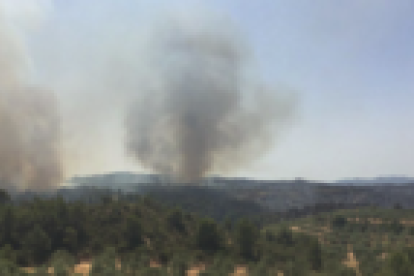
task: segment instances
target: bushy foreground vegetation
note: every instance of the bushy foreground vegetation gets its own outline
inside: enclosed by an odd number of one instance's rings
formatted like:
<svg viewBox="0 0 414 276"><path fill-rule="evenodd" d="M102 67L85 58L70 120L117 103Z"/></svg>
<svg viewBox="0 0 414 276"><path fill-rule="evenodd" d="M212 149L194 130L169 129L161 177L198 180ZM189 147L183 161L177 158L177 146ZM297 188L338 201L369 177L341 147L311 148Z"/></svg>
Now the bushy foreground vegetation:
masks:
<svg viewBox="0 0 414 276"><path fill-rule="evenodd" d="M315 275L356 275L356 270L345 266L344 261L347 249L352 240L343 237L355 238L358 233L354 218L347 212L328 213L297 221L303 231L291 231L289 224L280 223L275 226L260 230L251 220L241 219L235 222L229 219L219 222L177 208L169 209L149 197L136 196L127 200L105 197L92 204L81 201L67 202L61 198L37 199L16 204L7 200L7 194L0 194L0 275L27 275L27 271L21 267L37 267L30 275L47 275L53 271L54 275L74 275L73 266L82 261L92 261L90 275L185 275L188 269L195 266L205 266L204 271L199 275L228 275L234 271L235 267L242 265L247 269L249 275L276 275L280 272L287 276ZM365 275L413 275L414 251L403 246L389 249L387 258L380 260L358 249L356 241L353 248L360 262L359 270ZM402 224L385 226L383 231L393 231L411 235L411 230ZM314 235L317 228L324 228L330 235ZM377 226L370 225L364 228L373 233ZM408 213L402 209L393 212ZM375 233L382 232L377 229Z"/></svg>
<svg viewBox="0 0 414 276"><path fill-rule="evenodd" d="M293 229L297 232L309 234L317 238L321 244L325 252L323 259L325 263L332 263L331 259L340 260L347 260L349 252L353 252L357 262L357 269L363 276L380 275L414 275L414 261L413 257L414 239L414 210L404 210L397 206L395 209L386 209L370 207L352 210L343 210L320 214L268 227L267 229L274 231L280 227L284 227Z"/></svg>

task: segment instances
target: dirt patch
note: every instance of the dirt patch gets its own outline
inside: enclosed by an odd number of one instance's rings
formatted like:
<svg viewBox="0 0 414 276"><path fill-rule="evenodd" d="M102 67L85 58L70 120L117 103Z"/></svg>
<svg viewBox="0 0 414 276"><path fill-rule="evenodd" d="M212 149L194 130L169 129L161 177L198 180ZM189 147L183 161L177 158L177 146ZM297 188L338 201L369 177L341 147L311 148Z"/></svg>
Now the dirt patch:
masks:
<svg viewBox="0 0 414 276"><path fill-rule="evenodd" d="M414 221L412 220L401 220L400 223L407 226L414 226Z"/></svg>
<svg viewBox="0 0 414 276"><path fill-rule="evenodd" d="M332 232L331 228L328 226L323 226L319 228L325 233L328 233Z"/></svg>
<svg viewBox="0 0 414 276"><path fill-rule="evenodd" d="M244 266L237 266L235 269L235 271L233 275L236 276L246 276L248 275L247 268Z"/></svg>
<svg viewBox="0 0 414 276"><path fill-rule="evenodd" d="M348 246L348 248L347 259L342 263L346 266L355 270L357 275L360 276L361 276L361 274L359 270L359 263L356 258L352 248L352 246Z"/></svg>
<svg viewBox="0 0 414 276"><path fill-rule="evenodd" d="M187 276L195 276L199 275L199 273L205 270L205 265L203 264L195 266L194 266L187 271Z"/></svg>
<svg viewBox="0 0 414 276"><path fill-rule="evenodd" d="M301 228L297 226L292 226L290 227L291 231L297 232L300 232L301 230Z"/></svg>
<svg viewBox="0 0 414 276"><path fill-rule="evenodd" d="M388 256L389 254L385 252L384 252L378 257L382 260L385 260Z"/></svg>
<svg viewBox="0 0 414 276"><path fill-rule="evenodd" d="M74 269L74 273L77 274L81 274L85 276L89 275L90 270L92 266L92 263L89 261L84 261L86 262L82 262L76 265L75 265Z"/></svg>
<svg viewBox="0 0 414 276"><path fill-rule="evenodd" d="M347 254L347 258L344 262L345 265L351 268L357 269L358 267L358 262L355 257L353 252L348 252Z"/></svg>

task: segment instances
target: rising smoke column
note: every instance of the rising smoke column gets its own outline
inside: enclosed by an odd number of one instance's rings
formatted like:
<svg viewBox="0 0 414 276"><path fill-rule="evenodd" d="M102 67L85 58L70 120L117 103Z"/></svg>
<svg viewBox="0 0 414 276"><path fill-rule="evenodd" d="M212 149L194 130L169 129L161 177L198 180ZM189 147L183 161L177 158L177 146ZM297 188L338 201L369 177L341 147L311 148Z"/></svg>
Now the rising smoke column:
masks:
<svg viewBox="0 0 414 276"><path fill-rule="evenodd" d="M145 167L158 172L176 176L179 181L196 182L208 172L225 172L236 169L256 159L271 146L275 136L290 119L295 103L274 89L267 87L254 78L248 64L248 50L235 35L223 25L215 26L211 22L189 21L182 21L178 19L162 26L154 31L154 35L149 45L148 55L152 58L153 71L148 76L149 84L142 87L140 93L145 93L146 97L139 99L131 105L126 118L126 147L128 152Z"/></svg>
<svg viewBox="0 0 414 276"><path fill-rule="evenodd" d="M56 186L61 179L61 170L58 145L59 133L59 121L56 102L53 93L31 86L29 79L29 67L30 61L24 46L24 41L6 13L3 4L6 2L0 1L0 188L6 188L23 189L27 188L34 189L43 189Z"/></svg>

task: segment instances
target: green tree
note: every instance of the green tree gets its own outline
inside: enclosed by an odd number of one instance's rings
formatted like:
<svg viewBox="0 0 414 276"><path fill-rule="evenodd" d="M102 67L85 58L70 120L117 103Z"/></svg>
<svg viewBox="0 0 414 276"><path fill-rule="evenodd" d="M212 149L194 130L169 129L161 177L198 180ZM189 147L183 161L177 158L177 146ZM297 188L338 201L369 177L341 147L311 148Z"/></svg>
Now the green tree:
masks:
<svg viewBox="0 0 414 276"><path fill-rule="evenodd" d="M196 246L200 249L204 251L215 252L223 247L223 239L217 225L215 221L211 219L204 219L200 221L196 234Z"/></svg>
<svg viewBox="0 0 414 276"><path fill-rule="evenodd" d="M284 275L289 276L309 276L309 273L310 275L307 265L306 267L306 262L302 259L296 259L293 261L291 261L286 264L286 267L284 271Z"/></svg>
<svg viewBox="0 0 414 276"><path fill-rule="evenodd" d="M39 225L35 225L35 226L31 231L27 233L23 241L23 245L26 251L30 255L28 256L29 262L40 263L46 260L51 249L51 241L49 237Z"/></svg>
<svg viewBox="0 0 414 276"><path fill-rule="evenodd" d="M12 246L8 244L7 244L1 248L0 249L0 259L7 260L14 262L16 261L16 254L15 250L13 250Z"/></svg>
<svg viewBox="0 0 414 276"><path fill-rule="evenodd" d="M76 250L78 242L78 237L77 232L74 228L70 227L66 227L64 233L63 240L63 244L67 249L68 251L73 252Z"/></svg>
<svg viewBox="0 0 414 276"><path fill-rule="evenodd" d="M53 267L55 276L69 276L73 270L73 268L75 264L75 259L70 253L66 251L59 250L55 252L54 252L50 259L50 266Z"/></svg>
<svg viewBox="0 0 414 276"><path fill-rule="evenodd" d="M224 221L223 223L225 231L226 230L227 231L231 231L232 229L232 221L230 217L228 216L227 216Z"/></svg>
<svg viewBox="0 0 414 276"><path fill-rule="evenodd" d="M128 245L127 243L127 248L135 248L139 246L143 243L142 231L142 227L140 221L137 217L131 215L127 218L126 225L126 238Z"/></svg>
<svg viewBox="0 0 414 276"><path fill-rule="evenodd" d="M181 232L185 232L185 226L182 211L178 208L176 208L168 214L167 219L168 224L172 227L176 229Z"/></svg>
<svg viewBox="0 0 414 276"><path fill-rule="evenodd" d="M309 248L308 258L312 270L320 271L322 268L322 249L320 243L318 242L319 241L315 239L310 243Z"/></svg>
<svg viewBox="0 0 414 276"><path fill-rule="evenodd" d="M397 234L399 234L404 230L404 226L402 225L398 219L393 219L389 227L390 227L391 231L392 231Z"/></svg>
<svg viewBox="0 0 414 276"><path fill-rule="evenodd" d="M391 272L396 276L406 276L413 275L413 266L410 261L407 255L402 252L393 253L389 260L388 265Z"/></svg>
<svg viewBox="0 0 414 276"><path fill-rule="evenodd" d="M332 220L332 226L336 228L342 228L347 224L347 220L344 216L340 215L336 215Z"/></svg>
<svg viewBox="0 0 414 276"><path fill-rule="evenodd" d="M246 219L241 219L238 223L236 227L235 240L235 245L239 254L246 259L250 259L254 257L254 253L255 245L258 239L258 232L256 228L253 223Z"/></svg>
<svg viewBox="0 0 414 276"><path fill-rule="evenodd" d="M335 275L340 276L355 276L357 275L355 269L351 268L341 265L340 265L335 272Z"/></svg>
<svg viewBox="0 0 414 276"><path fill-rule="evenodd" d="M284 246L293 246L294 242L293 238L293 234L291 230L285 227L284 227L280 230L279 230L275 238L274 238L277 243Z"/></svg>
<svg viewBox="0 0 414 276"><path fill-rule="evenodd" d="M395 210L399 210L403 209L402 205L400 203L396 203L395 205L394 203L394 208Z"/></svg>
<svg viewBox="0 0 414 276"><path fill-rule="evenodd" d="M187 274L188 267L189 267L186 261L180 256L181 257L177 257L173 258L171 266L172 271L174 276L186 276Z"/></svg>
<svg viewBox="0 0 414 276"><path fill-rule="evenodd" d="M7 244L13 245L15 241L14 240L13 230L15 222L15 219L14 210L10 205L5 211L5 212L2 223L3 231L2 243Z"/></svg>
<svg viewBox="0 0 414 276"><path fill-rule="evenodd" d="M0 205L3 205L9 202L10 200L10 196L6 190L2 189L0 189Z"/></svg>
<svg viewBox="0 0 414 276"><path fill-rule="evenodd" d="M117 254L115 248L111 247L106 247L108 248L105 248L101 255L97 256L94 260L92 266L90 275L93 276L108 276L117 275L116 260L116 256Z"/></svg>
<svg viewBox="0 0 414 276"><path fill-rule="evenodd" d="M258 263L253 265L249 268L249 275L254 276L269 276L270 274L270 268L267 263L263 260Z"/></svg>
<svg viewBox="0 0 414 276"><path fill-rule="evenodd" d="M0 275L22 275L26 275L16 264L8 260L2 259L0 259Z"/></svg>

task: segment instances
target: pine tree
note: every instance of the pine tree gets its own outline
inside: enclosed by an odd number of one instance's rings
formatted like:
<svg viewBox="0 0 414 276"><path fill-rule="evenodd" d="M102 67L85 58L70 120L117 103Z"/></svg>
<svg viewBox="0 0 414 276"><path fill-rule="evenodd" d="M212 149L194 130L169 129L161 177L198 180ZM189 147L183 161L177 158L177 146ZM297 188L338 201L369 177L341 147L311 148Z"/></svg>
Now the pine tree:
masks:
<svg viewBox="0 0 414 276"><path fill-rule="evenodd" d="M310 264L312 270L319 271L322 269L322 249L318 241L316 240L315 240L311 242L309 250L309 255L308 257Z"/></svg>
<svg viewBox="0 0 414 276"><path fill-rule="evenodd" d="M196 244L199 249L206 251L213 252L219 250L223 244L223 240L221 234L215 221L211 219L203 219L200 223L196 235Z"/></svg>
<svg viewBox="0 0 414 276"><path fill-rule="evenodd" d="M249 221L245 219L241 219L237 225L236 229L235 240L235 244L238 250L238 253L243 257L247 259L252 259L254 256L255 245L258 239L258 235L256 227Z"/></svg>
<svg viewBox="0 0 414 276"><path fill-rule="evenodd" d="M126 237L128 245L126 246L129 248L135 248L141 245L143 241L142 238L142 227L140 222L139 219L133 216L131 216L127 219L126 226Z"/></svg>
<svg viewBox="0 0 414 276"><path fill-rule="evenodd" d="M39 225L35 225L35 226L30 232L26 234L26 236L23 241L24 247L29 254L29 261L36 263L40 263L46 260L51 249L51 241L49 237Z"/></svg>
<svg viewBox="0 0 414 276"><path fill-rule="evenodd" d="M10 200L10 196L6 190L2 189L0 189L0 205L3 205L9 202Z"/></svg>

